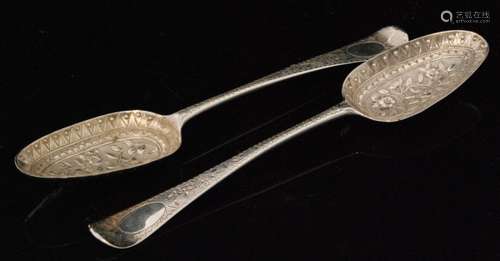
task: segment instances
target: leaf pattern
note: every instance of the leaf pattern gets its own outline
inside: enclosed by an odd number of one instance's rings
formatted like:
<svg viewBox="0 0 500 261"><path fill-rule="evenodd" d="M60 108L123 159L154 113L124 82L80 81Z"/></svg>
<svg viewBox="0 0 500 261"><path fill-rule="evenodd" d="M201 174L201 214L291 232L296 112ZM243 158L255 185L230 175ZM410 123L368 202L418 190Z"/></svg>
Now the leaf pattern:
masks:
<svg viewBox="0 0 500 261"><path fill-rule="evenodd" d="M385 88L379 89L371 95L370 99L371 107L381 115L387 115L387 113L395 114L404 110L405 104L415 104L428 101L434 92L446 89L440 86L448 84L453 76L458 67L456 63L447 64L441 60L435 62L427 63L410 73L404 74L396 78L387 84Z"/></svg>

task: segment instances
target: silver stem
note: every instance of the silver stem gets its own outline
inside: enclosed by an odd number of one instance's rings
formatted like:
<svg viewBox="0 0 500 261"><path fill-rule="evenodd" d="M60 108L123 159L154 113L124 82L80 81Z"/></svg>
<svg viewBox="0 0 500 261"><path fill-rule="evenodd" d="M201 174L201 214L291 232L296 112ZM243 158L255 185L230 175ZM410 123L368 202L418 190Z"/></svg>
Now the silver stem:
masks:
<svg viewBox="0 0 500 261"><path fill-rule="evenodd" d="M180 121L181 126L191 118L207 110L239 96L249 93L274 83L315 71L341 65L362 62L383 51L408 41L408 35L400 29L392 26L388 26L381 29L370 36L354 43L335 50L312 58L281 70L226 92L185 108L176 113Z"/></svg>
<svg viewBox="0 0 500 261"><path fill-rule="evenodd" d="M345 102L343 102L305 121L267 139L251 147L231 158L191 179L136 205L90 225L89 227L93 235L104 243L116 248L127 248L133 246L142 241L152 234L164 224L192 202L211 188L234 172L262 154L280 144L306 131L326 122L342 116L357 113Z"/></svg>

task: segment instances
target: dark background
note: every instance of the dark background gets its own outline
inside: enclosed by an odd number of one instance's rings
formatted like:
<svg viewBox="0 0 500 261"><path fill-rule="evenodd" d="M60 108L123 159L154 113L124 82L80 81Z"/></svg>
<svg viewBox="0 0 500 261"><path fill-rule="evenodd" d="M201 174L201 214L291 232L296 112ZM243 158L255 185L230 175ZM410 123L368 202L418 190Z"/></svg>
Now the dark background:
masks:
<svg viewBox="0 0 500 261"><path fill-rule="evenodd" d="M0 143L1 169L0 209L3 238L1 249L3 260L413 260L500 260L500 143L497 136L500 132L498 71L499 9L493 2L465 1L446 3L435 1L347 1L343 2L325 1L198 1L149 3L120 1L47 7L41 0L39 5L25 5L2 10L15 16L5 23L1 39L2 69L0 84L2 99ZM344 118L317 128L277 148L243 168L187 208L142 244L127 250L116 250L103 245L91 236L85 225L158 193L209 168L262 139L287 128L341 101L342 80L355 65L338 67L284 82L230 102L194 118L184 127L182 148L169 158L142 167L106 176L59 181L35 179L21 174L13 164L14 155L32 140L70 124L105 113L128 109L141 109L167 114L302 60L337 48L362 38L387 25L401 26L413 38L442 30L455 29L471 30L483 35L490 45L489 57L476 73L459 89L434 107L411 119L387 125L355 117ZM485 24L449 24L441 21L440 12L447 9L453 11L490 11L491 21Z"/></svg>

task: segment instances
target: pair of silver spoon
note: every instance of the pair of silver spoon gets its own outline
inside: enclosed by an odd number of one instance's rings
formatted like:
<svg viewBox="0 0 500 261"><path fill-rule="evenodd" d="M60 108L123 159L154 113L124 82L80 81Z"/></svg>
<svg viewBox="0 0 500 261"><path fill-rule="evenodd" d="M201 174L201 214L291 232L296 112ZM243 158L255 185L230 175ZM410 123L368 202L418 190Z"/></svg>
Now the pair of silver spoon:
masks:
<svg viewBox="0 0 500 261"><path fill-rule="evenodd" d="M356 68L349 74L343 84L342 93L345 100L339 104L297 125L257 144L224 162L181 184L136 205L88 226L95 237L112 247L127 248L135 245L147 238L180 211L212 187L244 165L279 144L318 125L345 115L359 115L376 121L393 122L408 118L423 111L445 97L456 89L475 72L485 59L489 50L487 42L478 34L467 31L453 30L427 35L382 52ZM136 112L132 112L126 119L133 123L131 116ZM116 140L110 140L109 145Z"/></svg>

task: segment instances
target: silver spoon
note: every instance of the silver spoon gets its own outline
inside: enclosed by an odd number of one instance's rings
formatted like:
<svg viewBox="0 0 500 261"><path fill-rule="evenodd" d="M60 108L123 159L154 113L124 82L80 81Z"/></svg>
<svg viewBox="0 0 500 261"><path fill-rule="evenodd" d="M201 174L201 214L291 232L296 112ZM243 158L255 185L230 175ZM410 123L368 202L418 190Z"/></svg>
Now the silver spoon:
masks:
<svg viewBox="0 0 500 261"><path fill-rule="evenodd" d="M90 119L53 132L33 142L20 151L15 160L15 164L20 171L31 176L45 178L63 178L93 176L131 168L161 159L175 152L181 146L181 127L192 117L224 102L268 85L307 73L335 66L365 61L377 53L408 41L408 35L398 28L390 26L381 29L370 36L355 43L296 64L247 84L183 109L171 115L165 116L151 112L138 110L115 112Z"/></svg>
<svg viewBox="0 0 500 261"><path fill-rule="evenodd" d="M216 166L187 181L136 205L90 225L90 231L97 239L115 248L126 248L134 246L145 239L192 202L222 180L246 164L277 145L316 126L345 115L357 115L380 122L393 122L405 119L422 112L448 95L470 77L486 58L489 48L487 42L479 35L473 32L456 30L436 33L424 36L382 53L357 67L348 75L343 84L342 93L345 100L321 113L295 126L257 144Z"/></svg>

